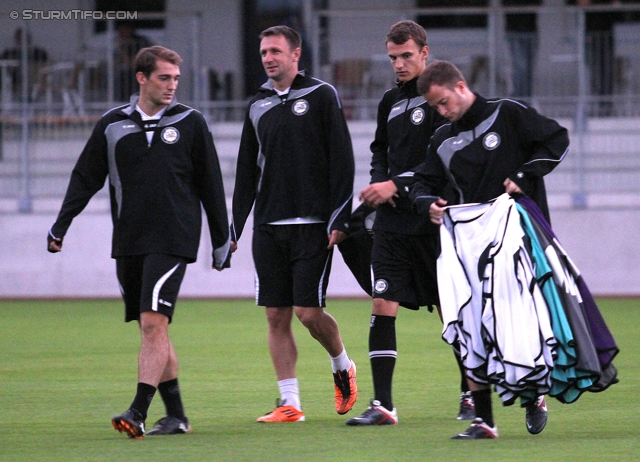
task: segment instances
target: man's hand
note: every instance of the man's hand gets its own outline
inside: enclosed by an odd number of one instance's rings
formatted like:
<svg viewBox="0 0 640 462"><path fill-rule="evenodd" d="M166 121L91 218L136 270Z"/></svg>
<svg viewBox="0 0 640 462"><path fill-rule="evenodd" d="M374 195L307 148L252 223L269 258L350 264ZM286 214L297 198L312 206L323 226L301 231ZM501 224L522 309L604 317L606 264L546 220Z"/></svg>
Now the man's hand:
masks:
<svg viewBox="0 0 640 462"><path fill-rule="evenodd" d="M374 208L383 203L388 203L394 207L395 207L394 197L398 197L397 192L397 188L393 181L390 180L378 183L373 183L362 190L359 197L360 201L363 201L367 205Z"/></svg>
<svg viewBox="0 0 640 462"><path fill-rule="evenodd" d="M506 189L506 191L509 195L518 194L522 194L522 190L518 187L518 185L508 178L504 181L503 185L504 185Z"/></svg>
<svg viewBox="0 0 640 462"><path fill-rule="evenodd" d="M60 238L52 238L50 234L48 234L47 239L48 242L47 249L49 252L54 253L60 252L62 248L62 239Z"/></svg>
<svg viewBox="0 0 640 462"><path fill-rule="evenodd" d="M343 232L338 230L334 230L328 235L329 243L327 249L331 250L333 247L341 242L346 238L346 234Z"/></svg>
<svg viewBox="0 0 640 462"><path fill-rule="evenodd" d="M216 264L215 255L213 255L213 259L212 268L220 272L227 268L231 267L230 263L232 254L235 249L230 245L230 250L232 251L228 254L226 259L220 267L217 267ZM235 244L235 242L231 241L232 244Z"/></svg>
<svg viewBox="0 0 640 462"><path fill-rule="evenodd" d="M218 271L222 271L226 268L230 268L230 264L231 254L235 252L237 249L237 243L234 241L230 241L230 253L227 259L223 265L223 266L219 268L215 266L215 259L212 268Z"/></svg>
<svg viewBox="0 0 640 462"><path fill-rule="evenodd" d="M437 225L441 225L443 222L444 212L447 201L441 198L440 198L431 204L429 212L431 222Z"/></svg>

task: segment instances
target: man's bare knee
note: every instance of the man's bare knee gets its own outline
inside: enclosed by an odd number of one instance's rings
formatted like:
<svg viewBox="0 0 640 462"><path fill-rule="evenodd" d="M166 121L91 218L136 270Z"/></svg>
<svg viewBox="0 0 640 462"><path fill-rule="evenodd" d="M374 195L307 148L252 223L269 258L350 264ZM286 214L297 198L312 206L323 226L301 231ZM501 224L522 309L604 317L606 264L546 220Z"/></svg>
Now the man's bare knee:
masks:
<svg viewBox="0 0 640 462"><path fill-rule="evenodd" d="M324 314L325 314L323 308L297 307L296 306L295 311L296 315L300 321L306 328L310 330L314 330L318 324L318 323L322 322Z"/></svg>
<svg viewBox="0 0 640 462"><path fill-rule="evenodd" d="M141 314L140 325L141 334L144 338L153 339L166 336L166 333L168 329L168 316L155 312L145 312Z"/></svg>
<svg viewBox="0 0 640 462"><path fill-rule="evenodd" d="M270 329L278 331L279 330L285 330L290 329L292 316L292 309L287 307L283 308L277 308L267 307L266 312L267 322Z"/></svg>
<svg viewBox="0 0 640 462"><path fill-rule="evenodd" d="M399 304L398 302L386 300L381 298L373 298L373 305L372 314L382 316L390 316L394 317L397 316Z"/></svg>

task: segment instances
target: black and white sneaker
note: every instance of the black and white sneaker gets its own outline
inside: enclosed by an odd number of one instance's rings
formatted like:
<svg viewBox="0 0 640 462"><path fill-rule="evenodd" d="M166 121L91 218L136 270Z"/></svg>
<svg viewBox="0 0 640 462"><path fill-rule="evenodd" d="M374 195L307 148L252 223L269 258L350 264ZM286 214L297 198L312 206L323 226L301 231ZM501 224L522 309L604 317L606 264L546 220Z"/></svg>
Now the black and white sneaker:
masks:
<svg viewBox="0 0 640 462"><path fill-rule="evenodd" d="M143 438L145 434L144 420L139 412L133 409L129 409L122 414L112 418L112 424L115 429L122 433L123 432L127 433L129 438Z"/></svg>
<svg viewBox="0 0 640 462"><path fill-rule="evenodd" d="M153 428L145 434L149 436L160 435L169 435L190 433L192 429L186 417L184 421L174 416L166 416L156 422Z"/></svg>
<svg viewBox="0 0 640 462"><path fill-rule="evenodd" d="M459 412L457 416L457 420L474 420L476 416L475 411L475 406L474 401L472 395L470 391L466 392L462 392L460 395L460 403Z"/></svg>
<svg viewBox="0 0 640 462"><path fill-rule="evenodd" d="M350 419L346 421L346 425L353 426L391 425L395 425L398 421L397 412L395 408L390 411L381 405L380 401L376 400L371 400L370 405L361 415Z"/></svg>
<svg viewBox="0 0 640 462"><path fill-rule="evenodd" d="M475 418L469 427L462 433L453 436L452 439L494 439L498 438L498 433L497 426L491 427L480 418Z"/></svg>
<svg viewBox="0 0 640 462"><path fill-rule="evenodd" d="M541 395L536 399L534 403L526 407L526 414L525 418L526 422L526 428L530 434L538 434L543 431L546 425L548 417L548 413L545 396Z"/></svg>

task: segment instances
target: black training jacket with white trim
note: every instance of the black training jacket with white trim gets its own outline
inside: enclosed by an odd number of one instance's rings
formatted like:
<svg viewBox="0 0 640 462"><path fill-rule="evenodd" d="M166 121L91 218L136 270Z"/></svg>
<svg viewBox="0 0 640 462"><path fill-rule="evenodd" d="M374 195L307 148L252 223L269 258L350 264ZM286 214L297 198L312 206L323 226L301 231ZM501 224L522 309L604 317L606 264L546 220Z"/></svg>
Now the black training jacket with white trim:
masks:
<svg viewBox="0 0 640 462"><path fill-rule="evenodd" d="M115 108L104 114L94 129L74 168L60 212L50 232L53 237L64 237L72 221L85 207L89 201L104 185L107 177L110 196L113 226L112 257L153 254L168 254L185 257L190 261L196 261L200 237L203 207L207 217L215 266L219 268L229 259L229 230L226 203L218 157L208 125L201 113L174 100L166 109L162 117L154 121L142 121L140 114L135 110L138 96L133 95L129 104ZM150 145L145 132L152 130L154 134Z"/></svg>
<svg viewBox="0 0 640 462"><path fill-rule="evenodd" d="M351 140L340 100L335 88L327 83L307 75L302 71L295 77L288 95L282 97L277 94L270 79L264 84L250 102L244 123L238 157L233 202L232 240L238 241L254 203L254 226L288 219L312 217L326 223L328 233L334 230L347 232L352 206L354 171L354 160Z"/></svg>

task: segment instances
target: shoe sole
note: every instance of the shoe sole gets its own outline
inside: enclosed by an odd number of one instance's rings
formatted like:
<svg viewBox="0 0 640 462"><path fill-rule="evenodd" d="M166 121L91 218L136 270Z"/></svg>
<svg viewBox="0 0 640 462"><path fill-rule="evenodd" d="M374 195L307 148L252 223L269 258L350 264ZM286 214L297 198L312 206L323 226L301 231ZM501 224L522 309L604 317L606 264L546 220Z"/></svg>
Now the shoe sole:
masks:
<svg viewBox="0 0 640 462"><path fill-rule="evenodd" d="M498 439L498 437L496 436L473 437L459 435L455 435L450 439L463 440L472 440L491 439Z"/></svg>
<svg viewBox="0 0 640 462"><path fill-rule="evenodd" d="M256 422L261 423L287 423L304 422L306 417L302 417L296 420L256 420Z"/></svg>
<svg viewBox="0 0 640 462"><path fill-rule="evenodd" d="M374 426L393 425L397 425L398 421L397 419L385 414L384 418L381 419L375 422L368 421L360 417L355 417L346 421L345 424L348 426Z"/></svg>
<svg viewBox="0 0 640 462"><path fill-rule="evenodd" d="M115 430L119 431L121 433L127 433L128 437L131 438L140 439L144 437L144 433L140 434L138 430L133 426L125 420L112 419L112 424Z"/></svg>
<svg viewBox="0 0 640 462"><path fill-rule="evenodd" d="M182 431L182 430L170 433L158 432L154 432L150 431L145 434L147 436L164 436L171 435L188 434L192 432L192 428L190 425L186 431Z"/></svg>
<svg viewBox="0 0 640 462"><path fill-rule="evenodd" d="M305 421L305 417L306 416L302 415L300 417L294 420L293 419L281 420L275 420L263 419L262 417L257 419L256 422L261 423L288 423L303 422Z"/></svg>
<svg viewBox="0 0 640 462"><path fill-rule="evenodd" d="M336 410L339 415L343 415L347 413L352 409L355 404L356 400L354 398L353 402L348 405L347 404L348 408L346 408L342 406L338 409Z"/></svg>
<svg viewBox="0 0 640 462"><path fill-rule="evenodd" d="M346 422L347 427L348 426L378 426L393 425L397 425L397 422L387 420L376 423L367 423L358 421L354 421L350 420Z"/></svg>

